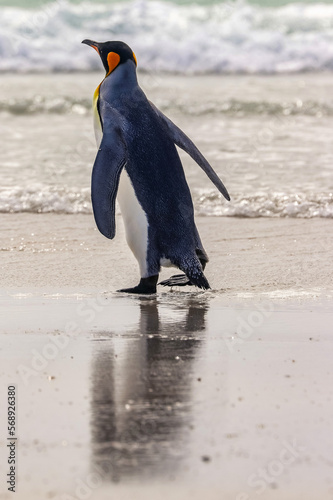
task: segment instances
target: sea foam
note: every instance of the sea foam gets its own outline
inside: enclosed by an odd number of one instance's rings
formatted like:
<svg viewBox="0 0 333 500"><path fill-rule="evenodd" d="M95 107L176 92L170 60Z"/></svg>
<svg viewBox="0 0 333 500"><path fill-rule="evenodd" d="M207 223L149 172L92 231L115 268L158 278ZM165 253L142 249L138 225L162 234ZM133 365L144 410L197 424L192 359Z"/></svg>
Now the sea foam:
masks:
<svg viewBox="0 0 333 500"><path fill-rule="evenodd" d="M239 193L232 193L231 202L227 202L216 190L205 189L197 190L193 192L195 210L197 215L204 216L257 218L262 217L303 218L333 218L333 193L310 193L256 192L246 195ZM35 213L55 213L64 214L91 213L92 211L89 188L81 188L57 186L49 186L38 184L28 187L14 186L0 189L0 213L18 213L22 212ZM120 213L119 208L116 213Z"/></svg>
<svg viewBox="0 0 333 500"><path fill-rule="evenodd" d="M34 10L10 7L0 7L0 71L28 72L33 71L88 71L100 69L101 65L95 53L79 43L84 37L99 40L122 40L128 43L136 53L140 68L149 71L164 71L186 73L277 73L333 69L333 5L316 3L306 5L297 3L275 8L250 5L242 1L232 1L210 5L181 5L158 1L137 0L128 2L105 4L84 2L77 5L62 0L58 0Z"/></svg>

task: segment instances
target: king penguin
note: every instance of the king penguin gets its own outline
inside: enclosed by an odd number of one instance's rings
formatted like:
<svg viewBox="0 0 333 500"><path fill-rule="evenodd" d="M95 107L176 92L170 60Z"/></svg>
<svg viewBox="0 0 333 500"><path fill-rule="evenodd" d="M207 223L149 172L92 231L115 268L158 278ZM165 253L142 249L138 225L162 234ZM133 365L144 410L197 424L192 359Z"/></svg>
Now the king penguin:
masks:
<svg viewBox="0 0 333 500"><path fill-rule="evenodd" d="M95 132L98 149L92 173L91 193L94 217L99 230L106 238L113 239L115 235L115 206L117 197L124 222L127 242L139 264L141 277L139 285L118 291L137 294L155 294L161 266L178 268L185 274L178 274L159 284L166 286L194 285L202 289L210 289L209 284L203 272L208 259L195 224L192 199L176 145L188 153L203 170L226 199L231 200L224 185L207 161L190 139L169 119L148 100L137 81L137 60L135 54L127 44L116 40L101 43L85 39L83 43L95 49L100 56L106 72L106 76L96 90L93 98Z"/></svg>

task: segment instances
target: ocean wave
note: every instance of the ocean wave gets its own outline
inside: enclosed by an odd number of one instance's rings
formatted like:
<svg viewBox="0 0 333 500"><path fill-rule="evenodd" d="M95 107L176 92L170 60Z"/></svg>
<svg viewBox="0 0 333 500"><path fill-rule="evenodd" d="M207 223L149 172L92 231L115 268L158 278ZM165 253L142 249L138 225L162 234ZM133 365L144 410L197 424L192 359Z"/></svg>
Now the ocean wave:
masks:
<svg viewBox="0 0 333 500"><path fill-rule="evenodd" d="M249 195L239 194L232 194L231 202L226 202L216 190L194 190L193 195L196 214L201 216L238 217L249 218L270 217L293 218L333 218L333 193L296 193L288 194L280 192L267 193L263 192L257 192ZM19 213L23 212L34 213L84 214L92 212L89 188L74 188L51 186L36 185L28 188L16 186L0 189L0 213ZM116 213L120 213L118 208Z"/></svg>
<svg viewBox="0 0 333 500"><path fill-rule="evenodd" d="M333 5L316 3L310 4L295 3L274 8L248 4L240 0L210 5L182 5L152 0L138 0L107 4L83 2L77 5L61 0L46 4L37 9L27 9L11 7L0 7L0 71L26 72L31 71L88 71L101 69L101 64L95 53L79 43L84 38L106 40L119 39L127 42L135 51L141 68L148 71L165 71L187 73L238 73L275 73L333 69Z"/></svg>
<svg viewBox="0 0 333 500"><path fill-rule="evenodd" d="M71 113L83 115L91 111L92 105L91 99L77 99L70 97L65 97L59 96L50 98L38 95L31 98L16 99L14 98L0 100L0 112L5 112L18 115L29 115L39 113L47 113L64 114Z"/></svg>
<svg viewBox="0 0 333 500"><path fill-rule="evenodd" d="M23 212L34 213L50 213L69 214L92 213L90 194L90 188L74 188L51 186L37 185L29 187L22 187L18 186L8 187L0 189L0 213L19 213Z"/></svg>
<svg viewBox="0 0 333 500"><path fill-rule="evenodd" d="M295 100L291 102L285 102L281 103L264 101L244 101L233 99L220 102L205 100L201 102L184 102L183 100L177 101L176 99L168 100L164 99L156 103L160 109L165 112L176 111L186 115L198 116L206 114L223 114L240 116L257 114L262 115L284 116L295 115L315 116L319 117L326 116L333 116L333 107L324 102ZM12 98L0 100L0 112L4 112L19 115L29 115L39 113L62 114L66 114L70 113L82 115L88 114L92 108L92 104L91 99L79 99L71 97L61 96L51 98L37 95L31 98L19 99Z"/></svg>
<svg viewBox="0 0 333 500"><path fill-rule="evenodd" d="M253 218L265 217L296 218L333 218L333 193L293 193L289 194L281 192L259 192L248 195L238 194L232 195L231 203L224 203L222 199L222 195L214 191L210 190L199 192L195 198L195 207L198 214L206 216L219 216Z"/></svg>

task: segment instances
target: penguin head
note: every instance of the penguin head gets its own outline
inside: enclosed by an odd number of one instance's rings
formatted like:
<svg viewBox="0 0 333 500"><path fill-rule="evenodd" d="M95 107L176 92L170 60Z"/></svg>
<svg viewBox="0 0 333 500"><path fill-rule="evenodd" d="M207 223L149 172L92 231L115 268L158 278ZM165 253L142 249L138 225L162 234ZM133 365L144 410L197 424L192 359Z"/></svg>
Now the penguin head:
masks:
<svg viewBox="0 0 333 500"><path fill-rule="evenodd" d="M96 50L100 56L106 71L106 76L113 72L119 65L124 63L130 60L137 66L137 62L136 57L134 53L128 45L123 42L119 41L97 42L91 40L85 39L82 43L90 46Z"/></svg>

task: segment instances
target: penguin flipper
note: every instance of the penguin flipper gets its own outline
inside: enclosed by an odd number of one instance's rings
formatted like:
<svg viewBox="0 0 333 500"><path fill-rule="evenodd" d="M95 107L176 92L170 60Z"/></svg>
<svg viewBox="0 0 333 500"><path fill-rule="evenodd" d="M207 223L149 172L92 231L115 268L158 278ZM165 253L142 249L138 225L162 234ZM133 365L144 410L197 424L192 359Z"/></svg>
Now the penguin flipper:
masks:
<svg viewBox="0 0 333 500"><path fill-rule="evenodd" d="M171 138L175 144L189 154L192 158L203 170L209 178L225 198L230 202L230 197L226 188L216 173L206 159L187 135L168 118L151 102L149 101L152 107L159 117L165 126Z"/></svg>
<svg viewBox="0 0 333 500"><path fill-rule="evenodd" d="M116 121L104 120L103 133L103 137L94 164L92 173L91 192L93 211L96 224L100 232L106 237L110 239L114 238L116 229L115 226L115 205L121 171L125 165L127 160L126 146L122 136L120 127L117 126Z"/></svg>

